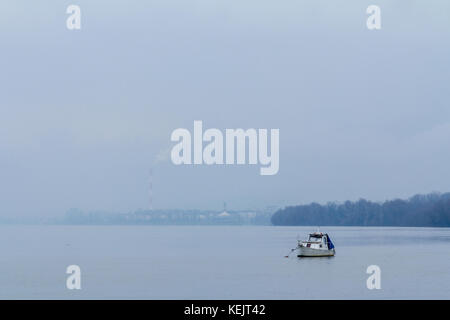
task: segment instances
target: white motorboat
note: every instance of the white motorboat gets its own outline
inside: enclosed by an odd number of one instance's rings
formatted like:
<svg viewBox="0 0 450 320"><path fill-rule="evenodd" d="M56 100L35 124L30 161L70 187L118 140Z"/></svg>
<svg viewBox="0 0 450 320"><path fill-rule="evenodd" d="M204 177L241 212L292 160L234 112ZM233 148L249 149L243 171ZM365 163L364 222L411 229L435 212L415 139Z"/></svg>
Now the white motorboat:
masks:
<svg viewBox="0 0 450 320"><path fill-rule="evenodd" d="M304 241L298 240L298 245L296 249L298 257L314 257L335 256L335 248L333 243L328 235L320 232L310 233L308 241Z"/></svg>

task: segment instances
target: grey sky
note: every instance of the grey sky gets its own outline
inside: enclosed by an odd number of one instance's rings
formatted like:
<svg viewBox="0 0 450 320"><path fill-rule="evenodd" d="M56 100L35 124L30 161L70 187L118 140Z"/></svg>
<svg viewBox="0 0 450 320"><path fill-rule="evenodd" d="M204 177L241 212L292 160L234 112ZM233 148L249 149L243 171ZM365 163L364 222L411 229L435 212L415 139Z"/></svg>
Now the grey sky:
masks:
<svg viewBox="0 0 450 320"><path fill-rule="evenodd" d="M29 1L9 0L0 2L0 215L60 215L73 206L86 210L131 210L148 207L148 170L157 157L160 161L154 167L154 206L158 208L220 208L225 200L231 209L364 198L378 200L434 191L450 191L450 62L450 3L446 1L276 1L272 0L228 1ZM170 133L178 127L192 129L194 120L202 120L205 128L280 128L280 170L276 176L259 176L259 166L174 166L163 154L171 146ZM82 30L67 31L65 10L70 3L80 5L82 12ZM370 3L380 5L382 15L382 30L367 31L365 10Z"/></svg>

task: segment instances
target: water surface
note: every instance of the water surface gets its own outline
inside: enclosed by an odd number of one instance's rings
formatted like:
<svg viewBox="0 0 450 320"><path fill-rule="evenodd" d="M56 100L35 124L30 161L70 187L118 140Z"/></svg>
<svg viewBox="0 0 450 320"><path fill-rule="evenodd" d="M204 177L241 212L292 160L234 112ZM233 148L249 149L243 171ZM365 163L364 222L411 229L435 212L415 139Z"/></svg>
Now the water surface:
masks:
<svg viewBox="0 0 450 320"><path fill-rule="evenodd" d="M432 299L450 299L450 228L395 228L327 227L320 230L329 233L336 246L337 255L330 258L298 258L293 255L289 258L284 257L296 244L297 235L302 239L316 229L307 227L213 226L0 226L0 299L7 299L184 299ZM68 290L66 286L66 267L73 264L79 265L82 271L82 290ZM381 290L368 290L366 286L366 270L369 265L378 265L381 269Z"/></svg>

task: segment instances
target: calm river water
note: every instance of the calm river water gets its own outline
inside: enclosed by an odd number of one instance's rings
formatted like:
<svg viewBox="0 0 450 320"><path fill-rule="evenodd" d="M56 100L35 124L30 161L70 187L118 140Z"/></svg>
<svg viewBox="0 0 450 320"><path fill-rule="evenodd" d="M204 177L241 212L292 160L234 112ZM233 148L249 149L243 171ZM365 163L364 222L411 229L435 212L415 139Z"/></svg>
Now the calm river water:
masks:
<svg viewBox="0 0 450 320"><path fill-rule="evenodd" d="M377 228L355 227L323 227L320 231L329 233L336 246L337 254L331 258L298 258L293 255L289 258L284 257L296 244L297 235L301 238L306 238L308 233L316 230L310 227L236 226L0 226L0 299L7 299L209 299L450 299L450 228ZM66 285L66 268L70 265L78 265L81 269L81 290L67 290ZM366 270L369 265L378 265L381 270L381 290L369 290L366 286L367 275Z"/></svg>

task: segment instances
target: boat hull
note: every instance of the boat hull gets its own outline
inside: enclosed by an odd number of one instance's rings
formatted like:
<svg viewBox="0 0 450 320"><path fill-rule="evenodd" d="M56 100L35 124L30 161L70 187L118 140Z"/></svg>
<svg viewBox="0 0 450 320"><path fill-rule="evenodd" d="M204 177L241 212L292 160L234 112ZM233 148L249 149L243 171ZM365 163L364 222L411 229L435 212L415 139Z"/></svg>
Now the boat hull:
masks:
<svg viewBox="0 0 450 320"><path fill-rule="evenodd" d="M306 247L299 247L297 251L297 256L300 257L322 257L333 256L335 255L335 251L334 249L328 250L330 249L318 249Z"/></svg>

